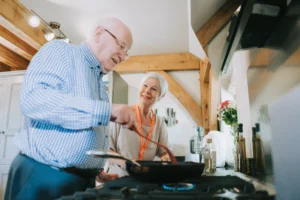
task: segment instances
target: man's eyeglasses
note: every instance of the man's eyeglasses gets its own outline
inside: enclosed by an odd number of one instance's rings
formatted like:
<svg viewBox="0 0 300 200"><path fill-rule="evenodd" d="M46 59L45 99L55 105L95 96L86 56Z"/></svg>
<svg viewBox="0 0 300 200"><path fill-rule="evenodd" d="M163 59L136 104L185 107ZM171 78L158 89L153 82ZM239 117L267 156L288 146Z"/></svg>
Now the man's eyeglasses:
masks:
<svg viewBox="0 0 300 200"><path fill-rule="evenodd" d="M126 44L118 39L116 36L106 29L103 29L110 34L116 41L121 50L124 51L125 55L124 60L127 60L129 57L127 52L128 50L128 48Z"/></svg>

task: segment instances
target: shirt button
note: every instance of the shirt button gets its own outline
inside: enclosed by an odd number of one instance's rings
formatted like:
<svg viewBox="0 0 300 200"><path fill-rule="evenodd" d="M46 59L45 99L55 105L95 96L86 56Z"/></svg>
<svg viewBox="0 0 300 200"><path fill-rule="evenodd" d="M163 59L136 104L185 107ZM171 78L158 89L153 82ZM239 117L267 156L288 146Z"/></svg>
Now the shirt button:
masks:
<svg viewBox="0 0 300 200"><path fill-rule="evenodd" d="M97 68L100 69L100 66L98 64Z"/></svg>

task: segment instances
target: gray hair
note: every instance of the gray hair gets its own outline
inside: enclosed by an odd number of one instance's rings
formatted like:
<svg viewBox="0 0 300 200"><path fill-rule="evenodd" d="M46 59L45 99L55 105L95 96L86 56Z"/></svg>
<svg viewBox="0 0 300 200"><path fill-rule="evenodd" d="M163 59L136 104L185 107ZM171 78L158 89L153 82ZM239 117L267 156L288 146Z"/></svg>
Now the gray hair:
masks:
<svg viewBox="0 0 300 200"><path fill-rule="evenodd" d="M140 85L140 89L143 86L144 82L150 78L153 78L158 80L159 81L160 89L160 95L158 96L158 100L156 101L158 101L163 98L168 90L168 83L164 78L163 76L158 73L154 72L150 72L146 74L143 78Z"/></svg>

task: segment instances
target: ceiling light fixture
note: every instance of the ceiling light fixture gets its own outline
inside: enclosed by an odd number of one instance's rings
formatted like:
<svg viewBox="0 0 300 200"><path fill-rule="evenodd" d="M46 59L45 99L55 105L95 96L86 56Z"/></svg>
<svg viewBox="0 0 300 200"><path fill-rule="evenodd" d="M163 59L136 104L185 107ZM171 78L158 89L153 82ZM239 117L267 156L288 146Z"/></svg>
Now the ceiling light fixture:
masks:
<svg viewBox="0 0 300 200"><path fill-rule="evenodd" d="M60 29L60 24L57 22L50 22L49 25L53 31L54 30L56 33L56 39L60 39L63 40L68 43L70 42L69 40Z"/></svg>
<svg viewBox="0 0 300 200"><path fill-rule="evenodd" d="M52 32L46 29L41 30L43 31L45 39L48 41L53 40L55 36L56 35Z"/></svg>
<svg viewBox="0 0 300 200"><path fill-rule="evenodd" d="M28 21L30 26L35 27L39 26L40 22L40 21L39 17L35 16L31 16Z"/></svg>
<svg viewBox="0 0 300 200"><path fill-rule="evenodd" d="M47 41L53 40L54 38L63 40L64 41L68 43L70 43L70 41L60 29L60 24L57 22L50 22L49 24L38 15L32 10L31 10L34 14L34 15L30 17L28 23L29 21L30 26L35 27L39 26L40 22L41 19L45 25L47 27L42 30Z"/></svg>

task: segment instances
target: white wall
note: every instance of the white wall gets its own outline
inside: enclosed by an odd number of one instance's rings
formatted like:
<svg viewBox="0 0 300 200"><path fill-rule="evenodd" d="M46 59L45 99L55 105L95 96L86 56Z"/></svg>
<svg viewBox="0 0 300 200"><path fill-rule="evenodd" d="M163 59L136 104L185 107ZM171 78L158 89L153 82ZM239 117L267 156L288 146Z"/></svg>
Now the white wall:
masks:
<svg viewBox="0 0 300 200"><path fill-rule="evenodd" d="M189 26L189 52L193 54L199 58L203 60L204 60L206 55L196 36L191 26Z"/></svg>
<svg viewBox="0 0 300 200"><path fill-rule="evenodd" d="M208 56L210 59L210 63L211 61L212 68L215 73L220 73L221 69L221 65L223 61L224 60L220 59L222 55L224 47L225 47L226 39L228 31L229 31L230 23L228 23L215 37L208 45L208 51L207 49Z"/></svg>
<svg viewBox="0 0 300 200"><path fill-rule="evenodd" d="M168 127L168 132L169 140L171 147L173 151L176 156L182 156L186 155L190 159L197 160L199 156L195 155L191 156L189 152L189 141L192 136L192 127L196 125L192 118L186 110L176 98L169 92L168 92L164 98L155 104L154 108L158 108L158 115L165 116L165 109L168 107L173 107L177 114L177 119L179 123L172 127ZM190 71L170 72L169 74L188 92L197 103L200 106L200 91L199 76L199 72L195 70L196 71ZM142 73L140 74L121 74L122 78L129 84L129 92L128 99L129 105L135 104L138 102L139 92L139 86L141 81L144 74Z"/></svg>
<svg viewBox="0 0 300 200"><path fill-rule="evenodd" d="M204 60L206 55L199 41L198 40L192 27L192 17L191 10L193 9L192 6L191 0L189 0L187 1L188 7L187 5L188 13L188 22L189 40L189 52L193 54L199 58L203 60Z"/></svg>

